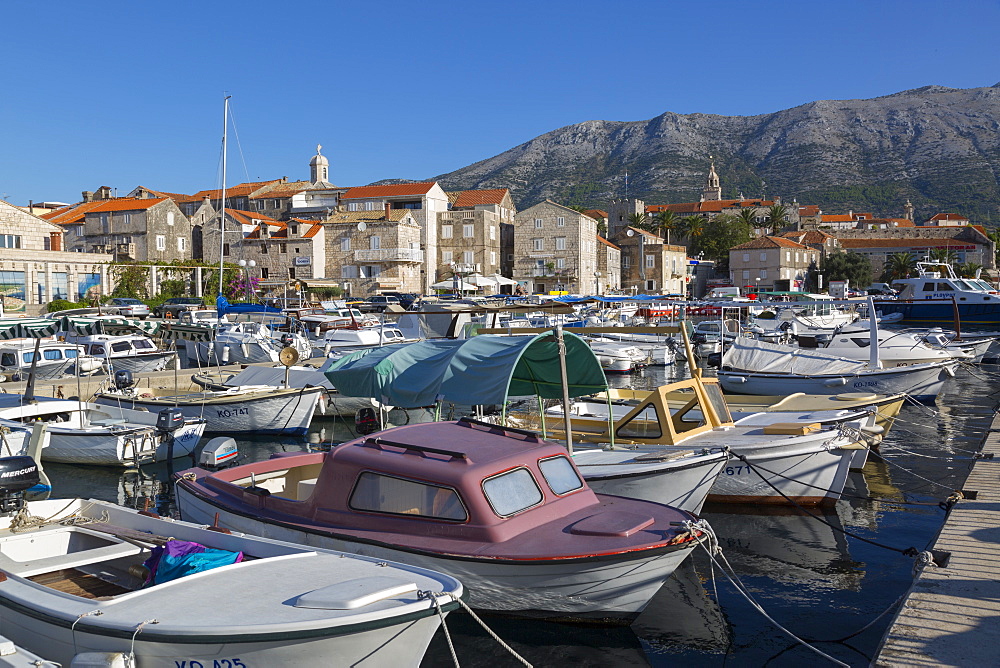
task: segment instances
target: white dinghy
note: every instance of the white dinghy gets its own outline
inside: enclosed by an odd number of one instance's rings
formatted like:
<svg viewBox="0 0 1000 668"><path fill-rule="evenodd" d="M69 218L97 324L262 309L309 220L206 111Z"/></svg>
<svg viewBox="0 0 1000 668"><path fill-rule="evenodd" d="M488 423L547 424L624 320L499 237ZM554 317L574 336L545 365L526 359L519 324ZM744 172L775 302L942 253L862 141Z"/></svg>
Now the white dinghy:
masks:
<svg viewBox="0 0 1000 668"><path fill-rule="evenodd" d="M453 578L433 571L372 558L226 532L134 511L101 501L64 499L27 503L25 512L0 517L0 622L4 635L19 645L67 666L81 653L123 653L127 664L147 668L176 668L180 666L226 666L230 667L343 665L358 666L418 666L441 621L436 605L445 613L457 607L463 586ZM212 563L205 569L192 564L193 560Z"/></svg>

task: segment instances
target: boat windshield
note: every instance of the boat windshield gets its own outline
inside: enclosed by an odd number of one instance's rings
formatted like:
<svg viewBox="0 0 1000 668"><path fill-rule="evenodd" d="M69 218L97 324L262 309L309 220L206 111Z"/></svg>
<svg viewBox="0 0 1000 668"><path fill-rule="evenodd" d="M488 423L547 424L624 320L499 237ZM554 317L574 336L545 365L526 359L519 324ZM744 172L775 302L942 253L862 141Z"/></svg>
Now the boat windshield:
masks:
<svg viewBox="0 0 1000 668"><path fill-rule="evenodd" d="M501 517L507 517L523 511L542 502L542 492L530 472L525 468L517 468L485 480L482 484L483 491L494 512Z"/></svg>
<svg viewBox="0 0 1000 668"><path fill-rule="evenodd" d="M398 515L414 515L449 520L464 521L468 518L468 514L457 492L453 489L364 471L358 479L349 501L349 505L352 509Z"/></svg>
<svg viewBox="0 0 1000 668"><path fill-rule="evenodd" d="M991 292L995 289L986 282L979 279L967 279L967 283L977 287L975 288L984 291Z"/></svg>

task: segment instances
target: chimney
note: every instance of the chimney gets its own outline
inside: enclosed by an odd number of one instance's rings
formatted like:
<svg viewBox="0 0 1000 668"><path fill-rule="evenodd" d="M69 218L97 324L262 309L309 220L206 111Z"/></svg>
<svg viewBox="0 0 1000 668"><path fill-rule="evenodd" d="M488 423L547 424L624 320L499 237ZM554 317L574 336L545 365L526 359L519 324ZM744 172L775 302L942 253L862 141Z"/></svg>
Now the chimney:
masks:
<svg viewBox="0 0 1000 668"><path fill-rule="evenodd" d="M55 251L62 251L62 246L61 242L62 238L62 234L58 232L50 233L50 250Z"/></svg>
<svg viewBox="0 0 1000 668"><path fill-rule="evenodd" d="M386 202L385 205L385 218L387 221L390 220L391 204L390 202Z"/></svg>
<svg viewBox="0 0 1000 668"><path fill-rule="evenodd" d="M94 193L91 191L82 191L82 199L84 203L88 203L93 201L94 197Z"/></svg>

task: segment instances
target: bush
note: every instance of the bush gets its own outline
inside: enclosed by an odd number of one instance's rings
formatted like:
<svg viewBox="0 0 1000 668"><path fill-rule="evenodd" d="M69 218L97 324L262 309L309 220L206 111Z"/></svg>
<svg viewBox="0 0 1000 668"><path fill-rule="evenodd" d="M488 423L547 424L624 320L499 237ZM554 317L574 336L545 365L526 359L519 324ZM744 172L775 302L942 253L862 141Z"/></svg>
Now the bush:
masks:
<svg viewBox="0 0 1000 668"><path fill-rule="evenodd" d="M46 312L49 313L70 309L81 308L89 307L89 304L79 303L61 299L57 299L49 303L46 308Z"/></svg>

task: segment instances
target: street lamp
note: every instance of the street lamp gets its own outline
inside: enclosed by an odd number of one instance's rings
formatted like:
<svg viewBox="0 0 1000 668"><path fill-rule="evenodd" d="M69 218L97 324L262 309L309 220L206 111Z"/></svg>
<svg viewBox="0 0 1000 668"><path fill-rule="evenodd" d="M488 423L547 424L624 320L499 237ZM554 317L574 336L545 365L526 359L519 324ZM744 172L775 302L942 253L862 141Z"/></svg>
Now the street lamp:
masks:
<svg viewBox="0 0 1000 668"><path fill-rule="evenodd" d="M602 275L601 271L594 271L595 285L595 294L600 296L600 280L599 280Z"/></svg>

